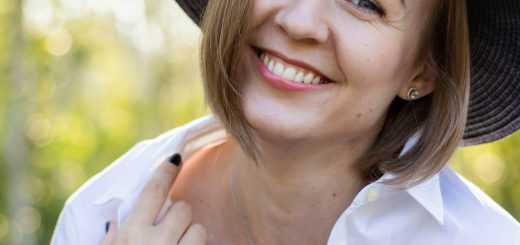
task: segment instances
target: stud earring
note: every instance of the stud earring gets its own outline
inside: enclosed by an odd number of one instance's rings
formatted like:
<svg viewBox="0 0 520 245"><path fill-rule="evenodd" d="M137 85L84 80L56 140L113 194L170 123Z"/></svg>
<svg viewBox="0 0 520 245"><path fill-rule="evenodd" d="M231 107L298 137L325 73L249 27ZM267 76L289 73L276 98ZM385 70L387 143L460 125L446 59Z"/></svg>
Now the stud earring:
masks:
<svg viewBox="0 0 520 245"><path fill-rule="evenodd" d="M413 100L411 101L418 99L419 97L419 93L418 89L414 87L410 87L407 93L407 95L408 99Z"/></svg>
<svg viewBox="0 0 520 245"><path fill-rule="evenodd" d="M416 124L416 129L419 130L419 126L417 118L415 111L414 105L413 101L419 98L419 93L418 89L414 87L410 87L407 93L407 97L411 102L412 109L414 117Z"/></svg>

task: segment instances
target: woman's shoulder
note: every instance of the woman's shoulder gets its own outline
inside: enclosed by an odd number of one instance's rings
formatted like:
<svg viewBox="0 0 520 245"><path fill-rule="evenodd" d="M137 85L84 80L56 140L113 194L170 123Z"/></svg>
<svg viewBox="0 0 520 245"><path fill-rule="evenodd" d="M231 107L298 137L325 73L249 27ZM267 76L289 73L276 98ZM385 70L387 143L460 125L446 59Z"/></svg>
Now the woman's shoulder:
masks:
<svg viewBox="0 0 520 245"><path fill-rule="evenodd" d="M203 135L211 133L220 127L211 115L194 121L182 126L168 131L154 138L139 142L128 151L82 185L67 199L61 212L53 235L52 244L95 244L94 239L103 237L104 231L104 223L109 220L116 220L119 224L125 219L142 188L155 168L167 157L176 152L186 151L186 145L188 141L195 141Z"/></svg>
<svg viewBox="0 0 520 245"><path fill-rule="evenodd" d="M520 244L520 223L510 214L477 186L467 179L447 166L440 173L440 181L444 210L445 229L458 230L458 238L467 241L475 240L475 244L491 244L491 242L498 244Z"/></svg>

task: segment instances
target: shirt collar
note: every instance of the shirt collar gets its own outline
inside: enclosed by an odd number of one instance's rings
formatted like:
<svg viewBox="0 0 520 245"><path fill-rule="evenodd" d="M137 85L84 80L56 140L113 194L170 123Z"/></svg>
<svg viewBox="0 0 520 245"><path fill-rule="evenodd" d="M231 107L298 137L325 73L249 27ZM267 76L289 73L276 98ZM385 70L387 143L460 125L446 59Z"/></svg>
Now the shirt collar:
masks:
<svg viewBox="0 0 520 245"><path fill-rule="evenodd" d="M440 172L449 166L445 166L442 170L438 172L434 175L426 180L414 186L407 188L406 192L420 204L426 211L432 215L439 224L444 225L444 214L443 199L440 186ZM415 134L407 141L400 154L400 157L406 153L415 145L421 134L421 130ZM385 178L390 178L395 177L394 175L389 173L389 175Z"/></svg>
<svg viewBox="0 0 520 245"><path fill-rule="evenodd" d="M407 193L411 196L427 210L435 219L439 224L444 225L444 216L443 199L440 187L440 182L439 173L437 173L427 180L421 183L407 189Z"/></svg>
<svg viewBox="0 0 520 245"><path fill-rule="evenodd" d="M187 158L203 146L222 139L226 136L222 127L213 116L207 116L181 127L168 132L151 141L146 141L143 147L132 150L112 164L117 166L111 166L104 171L120 166L122 171L133 176L137 181L131 184L117 182L126 182L130 176L113 180L111 185L95 200L94 205L100 205L106 203L113 199L119 199L124 204L128 205L137 197L136 190L141 190L148 177L141 177L145 172L148 176L166 156L176 152L181 152L183 157ZM406 189L406 192L424 208L439 224L444 225L444 213L442 193L441 194L439 172L425 181ZM405 154L417 141L419 134L416 134L408 140L400 155ZM396 177L394 174L387 172L378 180L375 183L381 182L383 180ZM156 163L151 166L138 162L147 160Z"/></svg>

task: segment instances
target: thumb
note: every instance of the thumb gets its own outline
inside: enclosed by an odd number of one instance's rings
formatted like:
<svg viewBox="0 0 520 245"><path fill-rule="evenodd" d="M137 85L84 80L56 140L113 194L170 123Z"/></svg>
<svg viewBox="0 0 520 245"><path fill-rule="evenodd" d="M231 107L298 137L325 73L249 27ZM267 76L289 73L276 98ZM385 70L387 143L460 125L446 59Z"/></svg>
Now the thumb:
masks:
<svg viewBox="0 0 520 245"><path fill-rule="evenodd" d="M117 222L109 221L106 224L106 234L102 240L101 239L100 245L108 245L112 244L116 234L117 234Z"/></svg>

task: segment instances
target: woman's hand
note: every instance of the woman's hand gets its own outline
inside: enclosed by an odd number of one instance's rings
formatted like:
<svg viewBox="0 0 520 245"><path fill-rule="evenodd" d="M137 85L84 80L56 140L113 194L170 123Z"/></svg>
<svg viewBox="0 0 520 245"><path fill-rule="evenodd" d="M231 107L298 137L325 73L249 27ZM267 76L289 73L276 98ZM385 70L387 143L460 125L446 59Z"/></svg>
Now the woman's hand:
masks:
<svg viewBox="0 0 520 245"><path fill-rule="evenodd" d="M190 206L185 201L179 201L173 204L166 212L163 219L154 224L155 221L165 201L169 198L170 188L178 173L181 160L180 155L175 154L159 166L143 189L132 211L120 229L119 230L115 222L110 222L107 235L101 240L101 245L113 245L134 244L138 245L161 244L178 244L185 245L206 244L207 236L205 228L199 224L191 224L192 215Z"/></svg>

